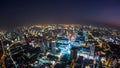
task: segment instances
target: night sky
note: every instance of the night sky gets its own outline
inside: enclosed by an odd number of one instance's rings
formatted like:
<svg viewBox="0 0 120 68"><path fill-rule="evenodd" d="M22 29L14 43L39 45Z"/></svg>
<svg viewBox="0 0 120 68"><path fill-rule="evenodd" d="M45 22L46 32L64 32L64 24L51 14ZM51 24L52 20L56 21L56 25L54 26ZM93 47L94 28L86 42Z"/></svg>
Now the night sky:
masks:
<svg viewBox="0 0 120 68"><path fill-rule="evenodd" d="M115 27L119 28L120 26L120 1L110 0L93 0L82 0L78 1L72 0L38 0L0 0L0 28L13 28L17 26L26 25L43 24L64 23L70 23L85 24L98 25L96 26L102 25L106 25L111 27Z"/></svg>

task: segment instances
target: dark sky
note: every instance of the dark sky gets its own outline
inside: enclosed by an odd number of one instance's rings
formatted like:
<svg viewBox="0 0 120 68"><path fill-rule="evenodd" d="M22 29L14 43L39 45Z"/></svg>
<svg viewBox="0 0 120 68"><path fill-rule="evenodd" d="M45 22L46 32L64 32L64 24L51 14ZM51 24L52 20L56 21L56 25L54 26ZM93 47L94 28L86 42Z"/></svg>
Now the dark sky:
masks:
<svg viewBox="0 0 120 68"><path fill-rule="evenodd" d="M83 23L88 24L107 25L117 27L119 28L120 26L120 1L110 0L82 0L78 1L72 0L38 0L0 0L0 27L3 28L12 28L16 26L27 25L35 24L58 23Z"/></svg>

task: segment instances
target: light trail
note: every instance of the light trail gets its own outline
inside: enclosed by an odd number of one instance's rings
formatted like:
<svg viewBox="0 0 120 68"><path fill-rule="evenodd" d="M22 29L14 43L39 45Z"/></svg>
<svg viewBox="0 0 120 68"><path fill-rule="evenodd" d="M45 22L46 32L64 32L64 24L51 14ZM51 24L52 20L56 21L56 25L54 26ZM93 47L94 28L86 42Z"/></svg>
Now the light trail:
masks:
<svg viewBox="0 0 120 68"><path fill-rule="evenodd" d="M5 68L6 68L5 61L6 56L6 52L5 52L3 43L1 39L0 38L0 42L2 46L2 49L3 53L1 59L2 63L2 67Z"/></svg>

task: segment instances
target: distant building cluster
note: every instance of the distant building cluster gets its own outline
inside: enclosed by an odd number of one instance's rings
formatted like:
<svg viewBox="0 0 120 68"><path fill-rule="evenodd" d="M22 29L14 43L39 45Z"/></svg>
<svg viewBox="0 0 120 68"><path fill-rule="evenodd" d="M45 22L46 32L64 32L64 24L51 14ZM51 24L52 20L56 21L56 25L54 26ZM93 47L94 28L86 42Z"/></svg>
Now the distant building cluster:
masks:
<svg viewBox="0 0 120 68"><path fill-rule="evenodd" d="M120 66L120 31L115 29L109 28L103 28L99 27L75 24L50 24L52 25L47 24L45 25L36 25L27 27L20 27L10 31L1 31L0 34L0 68L119 68Z"/></svg>

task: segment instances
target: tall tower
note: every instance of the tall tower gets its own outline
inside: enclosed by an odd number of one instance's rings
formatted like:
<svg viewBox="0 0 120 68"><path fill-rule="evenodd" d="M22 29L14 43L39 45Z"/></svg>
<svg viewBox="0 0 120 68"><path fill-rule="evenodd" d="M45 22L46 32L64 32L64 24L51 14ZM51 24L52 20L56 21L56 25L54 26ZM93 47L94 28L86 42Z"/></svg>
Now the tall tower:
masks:
<svg viewBox="0 0 120 68"><path fill-rule="evenodd" d="M94 44L91 44L90 47L90 56L94 56L95 47Z"/></svg>
<svg viewBox="0 0 120 68"><path fill-rule="evenodd" d="M56 40L52 40L51 43L51 49L52 53L56 53Z"/></svg>
<svg viewBox="0 0 120 68"><path fill-rule="evenodd" d="M77 56L77 49L76 48L72 48L71 51L71 55L70 53L71 59L72 59L76 60Z"/></svg>
<svg viewBox="0 0 120 68"><path fill-rule="evenodd" d="M77 57L77 49L76 48L72 48L71 51L71 68L75 68L75 64Z"/></svg>
<svg viewBox="0 0 120 68"><path fill-rule="evenodd" d="M24 38L27 45L29 45L29 43L26 35L24 35Z"/></svg>

